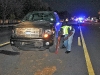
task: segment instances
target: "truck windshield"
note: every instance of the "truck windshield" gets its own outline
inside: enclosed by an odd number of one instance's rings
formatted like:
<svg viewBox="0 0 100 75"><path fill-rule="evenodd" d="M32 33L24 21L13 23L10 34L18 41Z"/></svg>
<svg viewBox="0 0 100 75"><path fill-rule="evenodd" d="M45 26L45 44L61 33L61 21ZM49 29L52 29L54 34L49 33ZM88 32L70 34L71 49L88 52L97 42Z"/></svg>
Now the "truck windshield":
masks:
<svg viewBox="0 0 100 75"><path fill-rule="evenodd" d="M53 14L51 13L30 13L26 15L23 19L23 21L31 21L44 20L53 22L55 19Z"/></svg>

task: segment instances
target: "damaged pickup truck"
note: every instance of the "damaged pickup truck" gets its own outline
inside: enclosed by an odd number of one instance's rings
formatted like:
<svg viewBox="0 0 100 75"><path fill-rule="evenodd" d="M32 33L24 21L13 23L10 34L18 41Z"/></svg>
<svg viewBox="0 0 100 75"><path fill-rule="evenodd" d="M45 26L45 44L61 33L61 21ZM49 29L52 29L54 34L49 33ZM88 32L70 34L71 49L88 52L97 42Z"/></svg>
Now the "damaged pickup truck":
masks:
<svg viewBox="0 0 100 75"><path fill-rule="evenodd" d="M12 30L12 34L10 39L10 43L12 47L12 49L16 51L23 50L44 50L49 49L50 52L54 52L56 49L55 50L58 34L58 33L62 24L61 23L59 17L57 13L52 11L32 11L34 12L30 12L22 19L21 23L17 24L16 25Z"/></svg>

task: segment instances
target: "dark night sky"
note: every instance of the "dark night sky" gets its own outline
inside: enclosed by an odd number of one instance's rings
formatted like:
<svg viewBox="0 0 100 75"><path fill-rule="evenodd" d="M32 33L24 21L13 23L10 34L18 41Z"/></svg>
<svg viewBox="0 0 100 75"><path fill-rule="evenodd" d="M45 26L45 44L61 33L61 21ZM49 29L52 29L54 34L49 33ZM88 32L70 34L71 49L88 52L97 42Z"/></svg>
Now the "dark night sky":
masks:
<svg viewBox="0 0 100 75"><path fill-rule="evenodd" d="M97 15L99 10L100 10L100 1L98 0L41 0L43 1L47 3L48 3L48 4L53 10L62 11L66 11L66 10L73 15L81 15L92 16L96 16Z"/></svg>

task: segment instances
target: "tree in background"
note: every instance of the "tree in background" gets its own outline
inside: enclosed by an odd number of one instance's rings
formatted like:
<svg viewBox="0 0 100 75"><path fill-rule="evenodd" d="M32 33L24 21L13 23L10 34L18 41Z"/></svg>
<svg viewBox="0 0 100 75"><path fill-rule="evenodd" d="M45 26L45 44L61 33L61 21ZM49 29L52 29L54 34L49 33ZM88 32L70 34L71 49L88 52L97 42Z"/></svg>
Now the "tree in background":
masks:
<svg viewBox="0 0 100 75"><path fill-rule="evenodd" d="M24 4L23 2L24 7L23 11L25 15L29 12L34 11L40 11L43 10L41 11L51 10L51 9L47 3L43 2L41 1L43 0L24 0Z"/></svg>
<svg viewBox="0 0 100 75"><path fill-rule="evenodd" d="M70 12L69 14L68 11L60 11L62 12L58 12L60 19L66 20L66 18L70 18L71 16Z"/></svg>
<svg viewBox="0 0 100 75"><path fill-rule="evenodd" d="M8 0L0 0L0 5L1 9L0 7L1 11L1 16L3 20L3 24L6 19L6 17L9 13L10 15L10 7L9 9L10 1Z"/></svg>
<svg viewBox="0 0 100 75"><path fill-rule="evenodd" d="M11 15L15 16L14 20L15 19L20 19L24 17L28 12L34 11L38 11L43 10L44 11L48 10L52 10L47 3L42 2L42 0L0 0L0 18L3 19L3 24L6 19L10 19L13 17Z"/></svg>
<svg viewBox="0 0 100 75"><path fill-rule="evenodd" d="M5 20L12 17L9 15L15 15L15 13L17 17L22 11L23 7L23 5L21 4L22 3L17 0L0 0L0 7L1 11L0 9L1 13L0 12L1 16L2 20L3 18L3 24Z"/></svg>

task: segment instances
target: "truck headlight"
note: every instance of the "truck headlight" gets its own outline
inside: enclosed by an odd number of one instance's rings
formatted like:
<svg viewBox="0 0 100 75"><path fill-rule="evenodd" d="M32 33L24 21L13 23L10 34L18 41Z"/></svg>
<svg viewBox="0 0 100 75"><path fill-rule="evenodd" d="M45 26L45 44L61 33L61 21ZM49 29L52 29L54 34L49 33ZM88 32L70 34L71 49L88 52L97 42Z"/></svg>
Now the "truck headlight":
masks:
<svg viewBox="0 0 100 75"><path fill-rule="evenodd" d="M47 30L46 28L45 33L50 34L52 34L52 30L48 29Z"/></svg>
<svg viewBox="0 0 100 75"><path fill-rule="evenodd" d="M48 38L49 36L50 35L45 33L43 36L44 38Z"/></svg>

